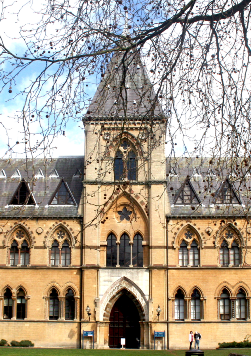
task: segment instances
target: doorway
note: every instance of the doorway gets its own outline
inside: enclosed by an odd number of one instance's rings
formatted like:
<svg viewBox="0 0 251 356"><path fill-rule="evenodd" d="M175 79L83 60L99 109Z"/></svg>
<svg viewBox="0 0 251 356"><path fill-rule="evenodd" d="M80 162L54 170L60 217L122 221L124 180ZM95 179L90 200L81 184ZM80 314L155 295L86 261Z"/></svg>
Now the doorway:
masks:
<svg viewBox="0 0 251 356"><path fill-rule="evenodd" d="M125 347L130 349L134 348L136 349L140 347L140 334L139 313L134 303L130 297L126 294L122 294L122 295L115 303L111 311L110 317L109 334L109 348L121 348L121 338L125 338Z"/></svg>

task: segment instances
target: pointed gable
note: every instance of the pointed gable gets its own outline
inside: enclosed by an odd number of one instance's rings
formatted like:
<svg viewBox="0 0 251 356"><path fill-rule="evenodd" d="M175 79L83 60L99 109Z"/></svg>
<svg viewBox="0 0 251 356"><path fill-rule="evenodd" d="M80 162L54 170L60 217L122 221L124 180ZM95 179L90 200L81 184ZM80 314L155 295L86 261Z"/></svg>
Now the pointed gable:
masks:
<svg viewBox="0 0 251 356"><path fill-rule="evenodd" d="M227 179L223 182L218 190L215 195L215 203L222 204L241 204L241 201L236 192L232 184L228 178L225 178Z"/></svg>
<svg viewBox="0 0 251 356"><path fill-rule="evenodd" d="M50 173L49 178L59 178L59 175L56 169L55 169Z"/></svg>
<svg viewBox="0 0 251 356"><path fill-rule="evenodd" d="M66 182L62 179L57 188L49 204L50 205L76 205L75 199L74 198Z"/></svg>
<svg viewBox="0 0 251 356"><path fill-rule="evenodd" d="M21 178L21 175L19 170L17 168L16 170L11 177L12 178Z"/></svg>
<svg viewBox="0 0 251 356"><path fill-rule="evenodd" d="M200 200L191 182L189 177L186 178L186 179L179 189L174 199L174 204L179 205L185 205L200 204Z"/></svg>
<svg viewBox="0 0 251 356"><path fill-rule="evenodd" d="M4 178L5 179L6 178L6 174L4 170L2 169L0 172L0 178Z"/></svg>
<svg viewBox="0 0 251 356"><path fill-rule="evenodd" d="M22 179L10 202L10 205L35 205L35 201L33 196L27 183L24 179Z"/></svg>

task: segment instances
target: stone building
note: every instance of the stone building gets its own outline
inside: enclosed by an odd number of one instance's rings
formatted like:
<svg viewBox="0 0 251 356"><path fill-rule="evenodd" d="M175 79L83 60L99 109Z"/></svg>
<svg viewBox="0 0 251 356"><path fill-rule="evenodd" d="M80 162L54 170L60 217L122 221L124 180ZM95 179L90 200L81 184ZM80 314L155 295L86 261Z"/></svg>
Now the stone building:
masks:
<svg viewBox="0 0 251 356"><path fill-rule="evenodd" d="M36 346L53 347L91 347L92 337L86 335L82 341L83 331L94 331L95 348L121 347L121 338L125 338L127 348L153 348L155 332L165 332L165 339L156 337L156 348L187 348L189 330L198 331L202 334L201 348L213 348L223 341L243 340L250 328L250 242L249 205L251 185L248 170L249 162L242 160L234 163L203 158L189 158L165 159L166 126L167 120L157 100L138 53L134 51L125 58L120 54L113 55L84 119L85 133L85 157L70 157L44 160L40 159L32 160L13 159L0 162L0 267L1 271L0 294L0 336L8 341L30 339Z"/></svg>

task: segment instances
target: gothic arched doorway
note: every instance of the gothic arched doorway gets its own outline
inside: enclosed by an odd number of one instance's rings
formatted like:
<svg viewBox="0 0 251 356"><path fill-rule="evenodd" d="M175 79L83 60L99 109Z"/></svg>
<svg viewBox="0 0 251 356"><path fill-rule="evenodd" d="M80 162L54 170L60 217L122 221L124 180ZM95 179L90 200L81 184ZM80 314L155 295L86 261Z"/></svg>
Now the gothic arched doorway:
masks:
<svg viewBox="0 0 251 356"><path fill-rule="evenodd" d="M140 334L139 313L134 303L130 297L124 293L115 303L112 309L110 314L109 337L109 348L121 348L121 338L125 338L126 343L125 348L139 348L140 341Z"/></svg>

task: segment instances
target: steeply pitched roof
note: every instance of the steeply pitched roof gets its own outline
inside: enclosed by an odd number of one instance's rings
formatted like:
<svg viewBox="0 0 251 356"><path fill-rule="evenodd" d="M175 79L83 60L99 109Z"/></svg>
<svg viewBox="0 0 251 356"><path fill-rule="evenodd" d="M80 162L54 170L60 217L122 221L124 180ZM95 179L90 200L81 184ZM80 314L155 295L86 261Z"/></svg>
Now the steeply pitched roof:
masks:
<svg viewBox="0 0 251 356"><path fill-rule="evenodd" d="M54 159L42 159L28 160L22 159L0 160L0 171L4 170L6 177L1 177L0 182L0 217L78 217L78 207L82 191L84 156L77 156L75 157L62 157ZM11 201L22 179L27 183L31 193L37 205L11 205ZM74 204L56 205L49 205L63 177L74 199ZM20 175L13 178L13 174L18 170ZM75 175L76 171L82 172L82 174ZM56 171L58 175L50 175Z"/></svg>
<svg viewBox="0 0 251 356"><path fill-rule="evenodd" d="M85 116L84 121L97 118L127 117L139 119L143 117L164 117L164 114L154 92L153 87L148 77L145 69L141 61L139 52L135 49L126 54L123 52L114 54L108 66Z"/></svg>
<svg viewBox="0 0 251 356"><path fill-rule="evenodd" d="M198 158L189 158L182 157L178 158L168 158L166 167L167 171L167 187L171 209L171 216L188 216L192 217L201 216L242 216L251 215L251 180L248 172L251 162L251 158L248 163L246 160L239 159L239 162L232 162L229 160L218 160L204 157ZM197 206L189 203L185 204L177 203L176 199L188 178L188 177L197 196L200 202ZM174 176L173 172L177 173Z"/></svg>

